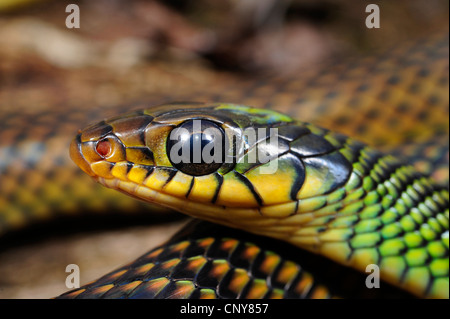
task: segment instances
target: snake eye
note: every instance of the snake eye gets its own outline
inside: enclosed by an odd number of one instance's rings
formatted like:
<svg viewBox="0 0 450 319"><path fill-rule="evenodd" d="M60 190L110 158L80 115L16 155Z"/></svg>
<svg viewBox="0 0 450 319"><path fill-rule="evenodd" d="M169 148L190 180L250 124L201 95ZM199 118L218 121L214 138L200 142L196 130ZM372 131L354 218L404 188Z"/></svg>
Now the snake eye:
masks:
<svg viewBox="0 0 450 319"><path fill-rule="evenodd" d="M97 142L96 148L96 152L102 157L104 158L109 156L112 152L112 147L111 143L108 139L104 139Z"/></svg>
<svg viewBox="0 0 450 319"><path fill-rule="evenodd" d="M188 120L172 130L167 141L167 150L169 159L173 166L182 172L189 175L198 176L210 174L214 172L222 166L225 156L224 145L225 143L223 130L218 125L211 121L205 120Z"/></svg>

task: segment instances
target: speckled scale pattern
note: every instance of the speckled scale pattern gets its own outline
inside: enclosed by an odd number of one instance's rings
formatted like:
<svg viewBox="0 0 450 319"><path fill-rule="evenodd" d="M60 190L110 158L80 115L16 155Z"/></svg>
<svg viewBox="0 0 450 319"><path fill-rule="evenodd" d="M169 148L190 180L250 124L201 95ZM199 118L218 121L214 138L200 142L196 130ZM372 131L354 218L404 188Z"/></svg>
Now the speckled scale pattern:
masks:
<svg viewBox="0 0 450 319"><path fill-rule="evenodd" d="M153 298L160 299L199 298L203 299L230 298L256 299L265 298L328 298L333 297L325 286L317 284L311 274L304 271L296 263L283 259L275 253L268 251L263 251L257 246L251 243L245 243L233 238L227 238L215 239L210 237L191 241L183 241L153 250L140 258L132 264L117 270L103 277L97 281L70 292L64 294L59 298Z"/></svg>
<svg viewBox="0 0 450 319"><path fill-rule="evenodd" d="M288 244L263 237L253 235L205 222L195 221L184 228L167 243L153 249L136 260L86 285L63 294L57 298L140 298L175 299L184 298L195 299L238 298L242 299L281 298L301 299L306 298L339 298L344 297L377 298L389 296L395 298L411 298L409 294L387 284L383 285L381 289L367 289L365 285L365 276L348 268L339 266L322 257L305 252L301 252L289 258L295 248Z"/></svg>
<svg viewBox="0 0 450 319"><path fill-rule="evenodd" d="M380 265L381 272L385 279L411 290L415 290L426 296L437 297L448 297L448 278L449 274L448 249L448 241L449 197L448 190L437 187L430 180L415 172L410 166L399 166L387 174L385 169L380 170L381 175L375 173L375 165L370 169L361 176L355 177L360 186L343 194L331 194L327 197L340 196L342 201L347 203L325 218L315 220L312 226L323 244L321 250L325 251L328 246L340 249L340 253L332 252L324 252L331 257L361 270L369 263ZM381 167L385 159L381 158L378 162ZM320 208L316 213L320 214Z"/></svg>
<svg viewBox="0 0 450 319"><path fill-rule="evenodd" d="M318 200L319 206L298 210L299 214L312 213L315 217L311 222L301 223L290 242L325 255L339 262L363 271L368 264L375 264L380 266L382 278L411 291L415 291L420 295L431 297L448 297L449 255L448 251L449 199L448 189L439 186L431 179L418 172L412 167L389 155L385 155L366 146L348 139L341 139L342 143L339 151L352 165L351 174L345 186L326 194L322 200Z"/></svg>
<svg viewBox="0 0 450 319"><path fill-rule="evenodd" d="M325 255L337 261L363 271L368 264L376 264L380 266L382 278L424 296L433 297L448 297L449 263L448 259L449 233L449 194L447 189L437 185L435 181L418 172L412 167L390 155L385 155L361 143L356 142L343 136L315 126L311 124L298 124L301 130L307 127L307 132L289 142L290 151L301 159L308 166L308 159L301 156L321 157L325 154L337 154L342 157L337 159L331 165L346 165L338 168L338 172L350 171L340 180L330 180L325 183L324 198L326 202L323 208L308 210L296 209L299 214L312 213L316 216L312 222L299 225L299 230L291 235L298 238L289 241ZM319 243L319 247L310 246L307 242L311 236L315 236ZM301 200L301 193L295 188L293 193ZM296 144L303 148L305 144L308 149L296 149ZM322 195L314 188L315 196ZM297 172L302 168L295 167ZM293 183L292 188L298 187Z"/></svg>

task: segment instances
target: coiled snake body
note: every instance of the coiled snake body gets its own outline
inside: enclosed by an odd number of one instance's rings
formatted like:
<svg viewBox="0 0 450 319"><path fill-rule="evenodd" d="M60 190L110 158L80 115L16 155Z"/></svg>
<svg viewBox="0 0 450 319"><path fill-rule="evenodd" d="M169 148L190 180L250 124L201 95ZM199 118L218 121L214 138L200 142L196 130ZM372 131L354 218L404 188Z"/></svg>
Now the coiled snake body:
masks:
<svg viewBox="0 0 450 319"><path fill-rule="evenodd" d="M205 222L194 225L164 245L92 283L62 295L63 298L218 298L297 298L406 296L410 294L421 297L448 298L448 215L449 199L448 190L426 174L394 156L385 154L345 136L274 111L223 103L173 103L145 109L100 122L80 132L72 143L70 151L72 158L82 170L102 184L143 200L169 207L195 217L227 226L223 228ZM208 128L216 129L231 147L221 149L232 160L218 165L207 163L182 165L175 163L169 152L174 146L169 141L170 132L181 128L187 128L187 141ZM366 288L364 272L369 265L376 265L386 285L380 290ZM255 140L250 139L243 133L250 128L266 132ZM260 172L274 162L278 168L269 175ZM271 160L267 163L259 160L258 149ZM277 137L276 147L267 143L273 135ZM201 121L200 131L194 128L193 120ZM231 229L236 228L256 234L252 235ZM393 84L400 79L387 77ZM358 94L365 91L362 83ZM256 162L248 161L253 154Z"/></svg>
<svg viewBox="0 0 450 319"><path fill-rule="evenodd" d="M157 203L196 217L282 240L362 271L370 264L379 265L382 278L407 290L424 296L445 297L448 290L448 191L435 186L432 181L392 156L385 155L351 139L307 123L298 122L277 112L227 104L205 105L175 105L161 106L104 121L81 132L71 145L71 156L82 169L102 184L150 202ZM188 146L195 145L196 134L206 134L206 128L218 127L222 140L233 141L223 151L234 160L228 162L204 163L173 164L175 144L169 142L170 133L185 129L180 141ZM215 287L195 281L195 277L181 276L186 286L175 288L174 295L194 292L198 286L200 295ZM251 296L261 289L245 271L239 279L231 278L228 286L234 286L233 280ZM252 141L243 133L249 128L268 128L277 130L265 130ZM133 294L139 294L143 287L153 286L139 277L133 283ZM194 255L196 266L192 273L201 272L208 259ZM179 262L193 262L191 258L179 258L166 261L176 269ZM136 271L136 264L124 270L119 279ZM256 154L262 148L269 161L263 162ZM90 294L89 286L71 294ZM277 137L276 145L267 143L272 133ZM277 167L268 174L263 171L275 162ZM162 280L169 284L169 279L163 276L152 280ZM265 296L274 293L265 286ZM192 122L201 121L196 131ZM145 260L145 266L154 265L153 261ZM257 258L255 252L245 259ZM300 288L294 286L293 291L300 294ZM258 269L262 262L251 266ZM235 291L239 296L243 291Z"/></svg>

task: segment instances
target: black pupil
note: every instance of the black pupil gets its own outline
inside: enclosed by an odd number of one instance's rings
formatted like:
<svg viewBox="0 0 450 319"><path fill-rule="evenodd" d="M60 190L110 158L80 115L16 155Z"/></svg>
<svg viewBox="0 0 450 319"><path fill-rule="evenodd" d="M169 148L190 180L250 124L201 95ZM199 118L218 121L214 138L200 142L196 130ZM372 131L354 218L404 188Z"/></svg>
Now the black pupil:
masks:
<svg viewBox="0 0 450 319"><path fill-rule="evenodd" d="M174 167L186 174L197 176L210 174L216 171L222 166L225 156L224 144L225 145L223 130L218 125L211 121L198 119L200 120L190 120L183 123L171 131L167 143L167 150L169 159Z"/></svg>

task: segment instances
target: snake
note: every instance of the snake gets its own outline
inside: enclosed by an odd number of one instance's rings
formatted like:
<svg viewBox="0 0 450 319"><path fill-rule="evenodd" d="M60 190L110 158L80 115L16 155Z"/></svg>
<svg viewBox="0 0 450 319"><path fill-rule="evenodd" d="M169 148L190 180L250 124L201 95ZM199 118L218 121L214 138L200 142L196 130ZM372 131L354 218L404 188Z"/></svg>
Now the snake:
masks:
<svg viewBox="0 0 450 319"><path fill-rule="evenodd" d="M448 298L448 214L449 200L445 158L448 120L443 118L442 110L448 109L448 38L436 37L427 43L419 42L375 59L340 66L316 76L283 80L275 79L240 85L247 98L269 97L258 109L244 104L189 102L164 104L145 108L101 121L80 131L70 145L70 156L82 171L103 185L141 200L173 209L204 221L194 221L166 243L95 281L63 294L58 298L322 298L345 297L403 297ZM324 114L346 106L345 101L353 108L354 116L339 119L340 124L358 131L363 139L378 131L380 140L374 144L408 148L408 142L420 145L405 159L399 150L382 151L348 136L299 119L312 109ZM218 148L221 158L218 162L183 163L174 160L171 151L178 146L169 136L174 132L183 137L178 141L193 145L193 140L208 135L207 131L229 144ZM19 208L4 200L1 228L3 233L25 224L26 220L47 217L47 207L24 209L34 203L34 199L19 200ZM382 281L380 289L368 289L365 279L368 265L375 265L379 270ZM32 143L27 165L32 168L40 159L36 154L44 150L49 144ZM297 97L294 104L278 113L273 101L291 94ZM13 163L14 150L10 147L2 150L2 170L6 172ZM416 135L410 130L411 122L400 123L392 119L395 106L398 112L412 116ZM330 82L352 87L350 100L342 99L336 86L327 86ZM24 120L22 115L12 111L6 118L7 129ZM382 123L385 115L387 125L367 125L356 118L362 114L376 123ZM389 134L389 126L402 130L409 139ZM74 210L69 201L54 199L53 205L68 204L67 210ZM114 196L108 193L110 208L115 206ZM246 134L252 131L263 132L250 139ZM423 169L424 158L434 164ZM277 170L264 174L274 164ZM310 104L318 100L323 103L316 107ZM369 69L374 77L363 77ZM209 144L200 144L200 153ZM376 96L370 90L374 87L378 90ZM417 123L423 117L428 124ZM96 193L85 197L102 197ZM216 93L215 101L223 97ZM276 145L269 143L273 137Z"/></svg>

